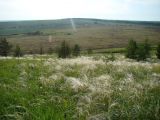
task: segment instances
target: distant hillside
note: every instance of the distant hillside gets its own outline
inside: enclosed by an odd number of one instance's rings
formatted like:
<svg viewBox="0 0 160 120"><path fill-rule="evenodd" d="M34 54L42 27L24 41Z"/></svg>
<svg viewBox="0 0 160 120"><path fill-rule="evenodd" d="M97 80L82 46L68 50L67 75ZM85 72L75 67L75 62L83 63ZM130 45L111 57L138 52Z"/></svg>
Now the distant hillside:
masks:
<svg viewBox="0 0 160 120"><path fill-rule="evenodd" d="M145 38L149 39L152 44L157 44L160 40L160 22L156 22L134 21L126 21L110 20L90 19L74 18L73 20L76 27L76 31L73 30L72 26L71 19L51 20L28 21L22 21L4 22L0 22L0 36L6 36L8 40L14 44L20 44L23 48L27 52L31 50L34 51L38 51L40 45L44 45L43 46L46 52L48 48L53 48L53 49L59 45L62 40L66 40L67 41L72 45L76 43L80 44L83 49L91 48L94 49L108 48L117 47L123 47L127 44L128 40L132 38L140 42L144 41ZM50 42L48 41L51 40Z"/></svg>
<svg viewBox="0 0 160 120"><path fill-rule="evenodd" d="M71 20L69 19L62 19L60 20L48 20L30 21L22 21L0 22L0 35L10 35L26 33L30 32L37 31L45 29L58 29L71 28ZM122 25L139 25L149 27L160 27L160 22L154 22L136 21L127 21L109 20L92 19L88 19L76 18L72 20L75 22L76 27L95 26L99 26Z"/></svg>

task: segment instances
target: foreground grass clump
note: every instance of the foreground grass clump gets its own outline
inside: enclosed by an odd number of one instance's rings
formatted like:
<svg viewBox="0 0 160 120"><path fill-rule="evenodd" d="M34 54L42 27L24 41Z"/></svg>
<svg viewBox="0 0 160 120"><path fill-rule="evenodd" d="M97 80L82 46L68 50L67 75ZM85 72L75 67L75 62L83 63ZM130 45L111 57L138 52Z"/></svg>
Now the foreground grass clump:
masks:
<svg viewBox="0 0 160 120"><path fill-rule="evenodd" d="M160 120L160 110L160 78L159 63L141 62L136 62L132 60L126 59L121 55L119 56L115 56L115 61L110 61L108 55L97 55L99 56L82 57L66 59L61 59L51 56L44 56L38 57L30 56L17 59L13 58L1 58L0 61L0 111L0 119L5 120L15 119L34 120L45 120L49 119L62 120L111 120L117 119L124 120L133 119Z"/></svg>

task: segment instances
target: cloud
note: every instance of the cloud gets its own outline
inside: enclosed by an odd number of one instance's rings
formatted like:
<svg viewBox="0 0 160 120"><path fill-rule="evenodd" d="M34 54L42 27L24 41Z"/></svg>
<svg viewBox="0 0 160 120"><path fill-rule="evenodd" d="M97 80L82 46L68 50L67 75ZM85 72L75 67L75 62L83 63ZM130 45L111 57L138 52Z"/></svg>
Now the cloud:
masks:
<svg viewBox="0 0 160 120"><path fill-rule="evenodd" d="M124 1L130 4L134 4L145 5L155 5L160 4L160 0L126 0Z"/></svg>
<svg viewBox="0 0 160 120"><path fill-rule="evenodd" d="M150 13L152 14L153 13L157 15L155 16L160 16L158 11L160 11L160 1L158 0L1 0L0 5L1 10L0 15L0 20L5 19L56 19L60 18L79 17L85 17L89 18L90 17L95 18L116 19L124 19L122 18L129 19L139 19L139 16L143 16L145 20L145 15L144 13L143 15L141 11L145 11ZM155 17L151 16L149 17L153 18ZM155 12L156 9L156 13Z"/></svg>

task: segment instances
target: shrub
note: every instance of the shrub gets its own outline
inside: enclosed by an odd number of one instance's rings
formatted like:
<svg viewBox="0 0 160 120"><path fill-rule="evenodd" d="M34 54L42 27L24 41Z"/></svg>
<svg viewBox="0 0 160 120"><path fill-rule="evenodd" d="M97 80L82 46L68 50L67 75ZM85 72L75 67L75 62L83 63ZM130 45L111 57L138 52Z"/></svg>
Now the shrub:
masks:
<svg viewBox="0 0 160 120"><path fill-rule="evenodd" d="M126 53L126 57L133 59L137 58L136 57L137 44L136 41L135 41L131 39L129 42L128 46L127 47Z"/></svg>
<svg viewBox="0 0 160 120"><path fill-rule="evenodd" d="M157 47L156 53L157 51L156 55L159 60L160 58L160 42Z"/></svg>
<svg viewBox="0 0 160 120"><path fill-rule="evenodd" d="M146 57L150 57L150 53L151 47L149 43L148 44L148 39L146 39L144 43L144 45L145 53Z"/></svg>
<svg viewBox="0 0 160 120"><path fill-rule="evenodd" d="M145 60L145 59L150 57L150 51L151 49L150 44L149 44L147 39L146 38L145 42L138 46L137 48L136 55L137 53L136 58L138 60Z"/></svg>
<svg viewBox="0 0 160 120"><path fill-rule="evenodd" d="M23 55L22 51L19 45L16 45L15 51L14 52L14 56L17 57L22 57Z"/></svg>
<svg viewBox="0 0 160 120"><path fill-rule="evenodd" d="M132 40L130 40L128 45L126 53L126 57L133 59L135 59L139 61L140 60L144 60L149 57L150 57L150 51L151 49L150 44L149 44L147 39L146 38L145 42L139 45L137 45L136 41Z"/></svg>
<svg viewBox="0 0 160 120"><path fill-rule="evenodd" d="M94 53L93 52L93 51L90 47L88 50L87 48L87 53L90 54Z"/></svg>
<svg viewBox="0 0 160 120"><path fill-rule="evenodd" d="M58 51L58 56L61 58L65 58L70 57L71 53L71 50L68 44L64 41L61 43L61 46L59 50Z"/></svg>
<svg viewBox="0 0 160 120"><path fill-rule="evenodd" d="M28 32L27 35L40 35L44 34L40 31L37 31L33 32Z"/></svg>
<svg viewBox="0 0 160 120"><path fill-rule="evenodd" d="M80 46L77 44L76 43L73 49L73 56L77 56L76 57L80 55Z"/></svg>
<svg viewBox="0 0 160 120"><path fill-rule="evenodd" d="M49 47L48 52L48 54L52 54L54 50L52 49L54 48Z"/></svg>
<svg viewBox="0 0 160 120"><path fill-rule="evenodd" d="M138 61L141 60L145 60L147 56L146 55L145 46L146 45L142 44L140 45L139 45L136 51L136 58Z"/></svg>
<svg viewBox="0 0 160 120"><path fill-rule="evenodd" d="M3 56L7 56L12 46L10 45L6 39L7 38L0 38L0 55Z"/></svg>
<svg viewBox="0 0 160 120"><path fill-rule="evenodd" d="M39 54L42 55L44 53L43 48L43 46L41 44Z"/></svg>

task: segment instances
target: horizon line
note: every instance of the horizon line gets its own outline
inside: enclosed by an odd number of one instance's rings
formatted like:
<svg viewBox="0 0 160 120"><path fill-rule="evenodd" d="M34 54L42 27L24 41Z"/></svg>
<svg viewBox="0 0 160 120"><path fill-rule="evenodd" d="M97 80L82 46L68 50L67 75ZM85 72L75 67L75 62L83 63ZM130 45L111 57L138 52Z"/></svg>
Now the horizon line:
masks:
<svg viewBox="0 0 160 120"><path fill-rule="evenodd" d="M77 17L73 18L72 17L70 18L64 18L50 19L21 19L13 20L15 19L9 20L0 20L0 22L16 22L27 21L25 22L30 21L50 21L59 20L74 19L92 19L99 20L114 21L130 21L133 22L131 21L142 22L160 22L160 19L159 21L155 20L136 20L122 19L111 19L97 18L84 18L86 17L82 18L84 17L80 18L82 17L77 18L79 17L75 18Z"/></svg>

